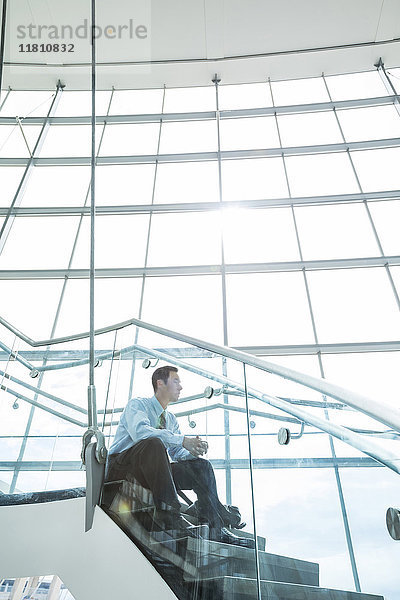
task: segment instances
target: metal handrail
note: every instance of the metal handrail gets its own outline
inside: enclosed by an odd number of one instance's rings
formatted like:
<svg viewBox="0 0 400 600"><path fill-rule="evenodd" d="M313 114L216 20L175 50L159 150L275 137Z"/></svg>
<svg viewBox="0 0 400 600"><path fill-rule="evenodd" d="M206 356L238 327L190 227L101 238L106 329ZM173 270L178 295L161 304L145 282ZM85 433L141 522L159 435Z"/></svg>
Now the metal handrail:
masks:
<svg viewBox="0 0 400 600"><path fill-rule="evenodd" d="M213 380L245 393L247 388L248 395L295 417L300 421L312 425L330 435L346 443L377 460L395 472L400 474L400 457L376 444L370 440L365 439L365 437L345 427L323 419L281 399L240 384L223 375L213 373L182 361L165 353L155 350L151 350L136 344L137 349L154 357L168 361L177 366Z"/></svg>
<svg viewBox="0 0 400 600"><path fill-rule="evenodd" d="M236 349L211 343L142 321L135 318L131 318L125 321L95 330L94 334L99 335L134 325L177 340L190 345L199 347L212 353L241 362L248 365L298 383L342 402L377 420L390 428L400 432L400 411L387 405L329 382L324 379L302 373L292 369L278 365ZM90 332L84 332L52 339L36 341L21 332L0 316L0 323L13 333L32 347L47 346L88 338Z"/></svg>
<svg viewBox="0 0 400 600"><path fill-rule="evenodd" d="M302 423L306 423L314 426L328 434L354 447L377 460L400 475L400 457L366 439L358 433L347 428L322 419L282 399L260 392L249 387L247 388L223 375L216 374L186 363L161 351L146 348L135 344L135 348L141 352L153 357L165 360L204 377L211 379L231 388L242 394L247 391L248 395L295 417ZM66 415L59 414L47 407L18 394L20 398L36 406L81 426L85 426L85 424L72 419ZM209 406L208 409L218 408L225 408L225 404ZM17 395L15 391L1 387L13 395ZM117 424L117 422L107 422L107 426ZM296 420L288 417L288 421ZM201 412L207 408L197 410ZM261 410L259 416L263 416ZM186 411L189 413L194 411Z"/></svg>

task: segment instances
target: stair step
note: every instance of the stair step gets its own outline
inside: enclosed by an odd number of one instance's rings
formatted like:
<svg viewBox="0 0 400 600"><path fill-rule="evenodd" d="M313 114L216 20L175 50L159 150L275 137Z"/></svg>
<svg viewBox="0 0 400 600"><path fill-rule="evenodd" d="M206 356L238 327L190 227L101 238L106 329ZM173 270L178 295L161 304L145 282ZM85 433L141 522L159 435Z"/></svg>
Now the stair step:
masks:
<svg viewBox="0 0 400 600"><path fill-rule="evenodd" d="M256 578L255 554L254 550L234 545L201 539L187 537L179 540L181 554L191 565L196 566L197 572L196 579L203 580L227 576L250 578ZM260 572L262 579L314 586L319 586L319 565L316 563L265 552L259 550L259 560ZM173 539L163 541L163 545L167 546L177 552L177 546ZM184 550L181 545L185 544Z"/></svg>
<svg viewBox="0 0 400 600"><path fill-rule="evenodd" d="M340 590L281 582L261 580L261 597L270 600L385 600L382 596L358 592ZM202 596L202 600L212 600L217 597L222 599L231 600L245 600L257 598L257 584L256 579L252 578L227 577L213 578L203 583L207 590Z"/></svg>

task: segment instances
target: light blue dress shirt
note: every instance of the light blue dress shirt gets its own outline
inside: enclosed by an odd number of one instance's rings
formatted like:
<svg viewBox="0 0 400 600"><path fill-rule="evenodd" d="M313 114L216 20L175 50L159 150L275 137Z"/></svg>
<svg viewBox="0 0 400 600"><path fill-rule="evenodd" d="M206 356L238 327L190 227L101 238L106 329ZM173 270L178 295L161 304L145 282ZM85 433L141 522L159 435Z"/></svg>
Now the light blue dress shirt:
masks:
<svg viewBox="0 0 400 600"><path fill-rule="evenodd" d="M182 461L196 458L188 451L182 447L184 436L180 431L178 423L175 415L165 410L166 424L166 429L157 429L163 408L155 396L149 398L136 398L129 401L122 414L120 420L113 442L109 450L109 454L113 454L122 452L133 446L141 440L151 437L158 437L164 444L172 461Z"/></svg>

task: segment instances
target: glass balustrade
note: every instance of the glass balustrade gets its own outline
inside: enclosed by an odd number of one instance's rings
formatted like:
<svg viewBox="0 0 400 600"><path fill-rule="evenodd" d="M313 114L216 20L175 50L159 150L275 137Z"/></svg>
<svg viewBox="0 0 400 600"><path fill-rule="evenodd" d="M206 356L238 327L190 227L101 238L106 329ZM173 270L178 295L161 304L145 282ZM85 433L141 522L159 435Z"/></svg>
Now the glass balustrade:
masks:
<svg viewBox="0 0 400 600"><path fill-rule="evenodd" d="M219 537L200 514L195 492L182 488L179 498L187 529L177 528L175 520L168 526L156 508L151 491L132 475L104 484L101 508L116 522L152 563L180 599L227 597L254 598L308 598L316 588L338 600L353 592L382 595L392 600L398 581L397 562L385 522L386 509L398 503L399 433L362 412L311 388L213 352L133 325L95 336L95 351L98 425L109 449L128 398L152 397L151 375L157 367L169 364L177 367L183 388L178 399L167 408L174 413L184 436L198 436L209 444L205 458L212 464L228 531L227 537ZM1 371L3 424L8 419L0 441L4 458L1 488L2 493L36 492L84 487L84 471L80 464L81 437L87 425L86 409L88 356L84 340L67 341L38 351L3 329L2 352L8 356ZM279 358L280 365L317 377L319 368L318 359L303 357ZM377 557L376 570L367 566L372 544Z"/></svg>

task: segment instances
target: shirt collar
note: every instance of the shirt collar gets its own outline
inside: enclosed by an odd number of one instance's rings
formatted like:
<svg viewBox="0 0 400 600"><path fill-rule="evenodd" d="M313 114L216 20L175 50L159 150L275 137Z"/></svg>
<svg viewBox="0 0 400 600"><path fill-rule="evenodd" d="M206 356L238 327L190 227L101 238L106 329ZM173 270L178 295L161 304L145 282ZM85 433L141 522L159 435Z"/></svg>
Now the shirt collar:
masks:
<svg viewBox="0 0 400 600"><path fill-rule="evenodd" d="M167 409L164 409L154 394L153 397L151 399L152 405L156 411L158 417L165 411L166 413Z"/></svg>

